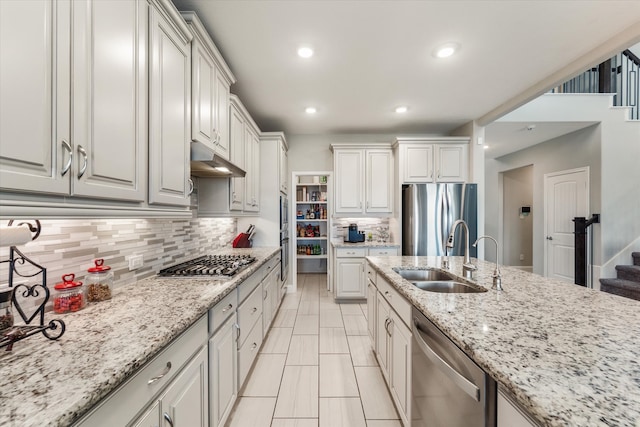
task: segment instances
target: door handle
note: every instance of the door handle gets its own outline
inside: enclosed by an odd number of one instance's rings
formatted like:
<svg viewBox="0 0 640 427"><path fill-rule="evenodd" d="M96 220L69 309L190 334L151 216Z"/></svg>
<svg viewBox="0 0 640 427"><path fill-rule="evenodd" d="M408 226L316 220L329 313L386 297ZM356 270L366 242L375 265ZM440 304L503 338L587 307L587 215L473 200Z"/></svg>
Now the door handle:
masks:
<svg viewBox="0 0 640 427"><path fill-rule="evenodd" d="M70 169L72 162L73 157L73 153L72 149L70 145L67 141L63 139L61 143L62 143L62 148L66 150L69 155L69 158L67 162L63 168L61 172L61 176L64 176Z"/></svg>
<svg viewBox="0 0 640 427"><path fill-rule="evenodd" d="M174 427L174 424L172 419L165 411L163 414L163 418L169 423L170 427Z"/></svg>
<svg viewBox="0 0 640 427"><path fill-rule="evenodd" d="M78 145L77 150L83 157L83 164L78 173L78 179L80 179L84 174L86 170L87 166L88 159L86 150L80 145Z"/></svg>
<svg viewBox="0 0 640 427"><path fill-rule="evenodd" d="M162 373L148 380L148 385L150 385L157 381L161 379L168 374L171 369L172 365L170 361L168 362L167 362L166 366Z"/></svg>
<svg viewBox="0 0 640 427"><path fill-rule="evenodd" d="M188 180L189 186L189 190L188 195L191 195L193 193L194 189L194 183L193 179L189 178Z"/></svg>
<svg viewBox="0 0 640 427"><path fill-rule="evenodd" d="M547 236L546 239L549 240L553 240L553 237L551 236Z"/></svg>
<svg viewBox="0 0 640 427"><path fill-rule="evenodd" d="M465 377L438 355L424 340L424 333L420 326L419 322L415 317L413 320L415 327L416 334L414 336L418 345L427 358L433 363L448 377L467 394L478 402L480 401L480 389L472 382Z"/></svg>

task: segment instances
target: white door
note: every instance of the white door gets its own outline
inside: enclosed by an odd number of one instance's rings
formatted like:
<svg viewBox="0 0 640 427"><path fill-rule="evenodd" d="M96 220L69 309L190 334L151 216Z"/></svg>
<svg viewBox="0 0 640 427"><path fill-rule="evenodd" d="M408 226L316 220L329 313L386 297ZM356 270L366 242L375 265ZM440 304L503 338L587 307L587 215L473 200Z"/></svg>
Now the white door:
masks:
<svg viewBox="0 0 640 427"><path fill-rule="evenodd" d="M587 217L589 203L588 192L589 168L574 169L545 175L545 276L574 283L574 261L575 257L574 236L574 224L572 220L575 217Z"/></svg>

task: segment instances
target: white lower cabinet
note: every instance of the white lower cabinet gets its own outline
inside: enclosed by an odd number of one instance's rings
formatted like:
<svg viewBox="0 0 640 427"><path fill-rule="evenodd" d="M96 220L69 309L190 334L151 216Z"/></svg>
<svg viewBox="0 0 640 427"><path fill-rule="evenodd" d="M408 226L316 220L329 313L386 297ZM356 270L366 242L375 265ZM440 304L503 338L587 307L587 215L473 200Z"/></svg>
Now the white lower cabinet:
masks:
<svg viewBox="0 0 640 427"><path fill-rule="evenodd" d="M238 388L237 381L237 315L234 311L232 316L225 323L213 336L209 341L209 385L210 389L209 400L210 426L214 427L223 426L236 401Z"/></svg>
<svg viewBox="0 0 640 427"><path fill-rule="evenodd" d="M156 401L147 411L143 416L134 423L132 427L157 427L161 425L160 402Z"/></svg>
<svg viewBox="0 0 640 427"><path fill-rule="evenodd" d="M335 279L334 287L336 299L347 299L351 300L356 299L367 300L367 282L365 276L366 256L394 256L398 255L399 247L388 246L390 247L339 247L333 252L334 260L333 265L335 268Z"/></svg>
<svg viewBox="0 0 640 427"><path fill-rule="evenodd" d="M410 422L411 404L411 346L412 338L411 331L407 324L407 312L411 308L410 304L381 277L376 275L368 265L368 280L370 293L367 297L369 334L372 338L372 345L376 354L379 365L404 426L408 426Z"/></svg>
<svg viewBox="0 0 640 427"><path fill-rule="evenodd" d="M500 387L498 387L497 400L497 427L536 427L537 425Z"/></svg>

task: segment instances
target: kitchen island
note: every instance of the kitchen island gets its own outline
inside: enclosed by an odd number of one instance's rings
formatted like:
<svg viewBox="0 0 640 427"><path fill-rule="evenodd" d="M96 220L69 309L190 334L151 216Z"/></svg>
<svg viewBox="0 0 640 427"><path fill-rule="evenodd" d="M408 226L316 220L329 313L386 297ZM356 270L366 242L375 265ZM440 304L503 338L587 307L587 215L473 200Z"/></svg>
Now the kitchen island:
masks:
<svg viewBox="0 0 640 427"><path fill-rule="evenodd" d="M224 249L216 254L250 254L257 260L231 278L153 277L125 286L117 288L112 299L91 305L78 312L64 315L46 313L45 322L57 317L65 321L67 331L58 341L51 341L39 334L15 344L12 352L0 350L0 426L68 426L77 420L103 398L136 373L144 364L152 359L240 284L273 257L280 253L280 248Z"/></svg>
<svg viewBox="0 0 640 427"><path fill-rule="evenodd" d="M640 303L631 300L507 267L501 269L504 291L491 290L492 275L495 264L473 259L478 268L473 280L489 292L465 294L430 293L416 288L394 271L394 267L412 268L441 267L441 257L390 256L386 257L366 257L371 266L427 317L506 390L541 426L640 426L640 364L637 357L640 344ZM462 257L450 257L450 272L462 277Z"/></svg>

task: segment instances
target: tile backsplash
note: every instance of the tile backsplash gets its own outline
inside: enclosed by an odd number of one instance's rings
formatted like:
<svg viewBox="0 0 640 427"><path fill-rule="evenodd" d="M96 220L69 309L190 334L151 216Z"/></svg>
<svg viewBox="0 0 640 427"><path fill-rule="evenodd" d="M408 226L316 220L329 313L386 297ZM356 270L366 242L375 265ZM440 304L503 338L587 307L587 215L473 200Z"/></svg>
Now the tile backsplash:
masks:
<svg viewBox="0 0 640 427"><path fill-rule="evenodd" d="M156 274L161 268L230 246L236 234L237 222L234 218L204 219L139 219L41 220L42 231L37 240L18 247L29 258L47 269L47 284L50 289L60 281L63 274L74 273L79 280L83 280L88 268L94 265L93 260L97 258L104 258L105 264L111 266L114 276L114 287L123 286ZM128 259L132 255L143 255L143 267L129 272ZM8 282L8 263L1 263L0 268L0 288L6 287ZM0 257L3 261L8 258L9 248L0 248ZM19 277L13 279L18 283L36 283Z"/></svg>
<svg viewBox="0 0 640 427"><path fill-rule="evenodd" d="M384 226L389 227L389 218L340 218L333 220L332 228L332 238L336 238L341 239L348 234L348 228L351 223L356 223L358 226L358 231L363 231L366 237L371 232L374 241L378 241L378 233L376 229L379 226Z"/></svg>

